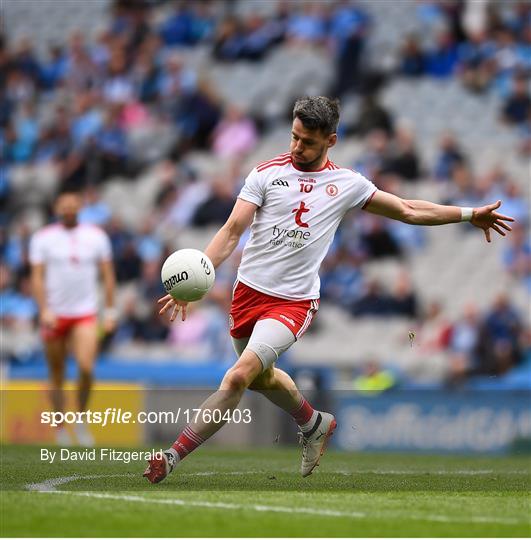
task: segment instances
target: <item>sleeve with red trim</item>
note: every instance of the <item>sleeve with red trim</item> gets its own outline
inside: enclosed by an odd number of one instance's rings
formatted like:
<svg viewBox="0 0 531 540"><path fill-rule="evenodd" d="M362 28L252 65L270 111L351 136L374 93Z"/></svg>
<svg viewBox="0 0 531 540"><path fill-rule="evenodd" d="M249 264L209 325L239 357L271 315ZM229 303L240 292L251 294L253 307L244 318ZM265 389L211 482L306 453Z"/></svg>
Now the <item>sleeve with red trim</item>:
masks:
<svg viewBox="0 0 531 540"><path fill-rule="evenodd" d="M357 172L353 172L354 176L354 186L353 197L351 203L350 208L364 208L370 201L376 192L377 190L376 186L369 180L361 174Z"/></svg>
<svg viewBox="0 0 531 540"><path fill-rule="evenodd" d="M239 193L238 198L242 199L262 207L264 201L265 193L264 174L258 172L256 168L254 168L247 177L244 185Z"/></svg>

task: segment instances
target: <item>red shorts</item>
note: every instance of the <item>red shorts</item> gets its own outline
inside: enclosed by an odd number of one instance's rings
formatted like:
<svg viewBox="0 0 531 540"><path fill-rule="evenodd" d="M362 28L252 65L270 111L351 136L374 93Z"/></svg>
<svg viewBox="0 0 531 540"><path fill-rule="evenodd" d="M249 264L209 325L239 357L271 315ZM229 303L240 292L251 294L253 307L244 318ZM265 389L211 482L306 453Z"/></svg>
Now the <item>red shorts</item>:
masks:
<svg viewBox="0 0 531 540"><path fill-rule="evenodd" d="M41 335L43 340L47 341L60 338L63 338L68 335L72 328L77 325L97 322L97 318L96 314L89 314L91 315L86 315L74 317L64 317L58 316L54 328L45 327L41 327Z"/></svg>
<svg viewBox="0 0 531 540"><path fill-rule="evenodd" d="M274 319L282 323L293 332L296 338L301 337L310 325L319 307L319 300L289 300L271 296L260 292L248 286L241 282L237 282L234 291L229 319L230 335L237 339L250 337L257 321L264 319Z"/></svg>

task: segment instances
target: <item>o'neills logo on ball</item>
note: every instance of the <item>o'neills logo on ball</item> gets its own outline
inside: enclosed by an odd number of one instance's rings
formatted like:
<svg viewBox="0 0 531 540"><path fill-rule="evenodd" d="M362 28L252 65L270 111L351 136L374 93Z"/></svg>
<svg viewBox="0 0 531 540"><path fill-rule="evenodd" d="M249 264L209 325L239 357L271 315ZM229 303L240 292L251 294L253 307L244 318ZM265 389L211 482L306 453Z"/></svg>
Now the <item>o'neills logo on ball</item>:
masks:
<svg viewBox="0 0 531 540"><path fill-rule="evenodd" d="M188 272L184 271L180 273L172 276L163 282L163 285L166 291L169 291L179 283L183 281L185 281L189 279Z"/></svg>
<svg viewBox="0 0 531 540"><path fill-rule="evenodd" d="M211 270L209 265L205 259L203 258L201 258L201 263L204 269L206 275L210 275L211 274Z"/></svg>
<svg viewBox="0 0 531 540"><path fill-rule="evenodd" d="M333 184L329 184L328 186L327 184L326 190L327 194L332 197L336 196L338 194L338 190L337 186Z"/></svg>

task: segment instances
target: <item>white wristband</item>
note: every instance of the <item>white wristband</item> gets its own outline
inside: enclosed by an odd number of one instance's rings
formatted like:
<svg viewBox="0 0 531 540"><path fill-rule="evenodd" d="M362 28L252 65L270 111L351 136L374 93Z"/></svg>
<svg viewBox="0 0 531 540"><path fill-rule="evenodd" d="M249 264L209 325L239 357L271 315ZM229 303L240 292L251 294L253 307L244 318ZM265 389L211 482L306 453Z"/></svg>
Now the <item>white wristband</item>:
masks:
<svg viewBox="0 0 531 540"><path fill-rule="evenodd" d="M473 216L473 210L475 210L471 207L461 207L461 221L471 221L471 220Z"/></svg>

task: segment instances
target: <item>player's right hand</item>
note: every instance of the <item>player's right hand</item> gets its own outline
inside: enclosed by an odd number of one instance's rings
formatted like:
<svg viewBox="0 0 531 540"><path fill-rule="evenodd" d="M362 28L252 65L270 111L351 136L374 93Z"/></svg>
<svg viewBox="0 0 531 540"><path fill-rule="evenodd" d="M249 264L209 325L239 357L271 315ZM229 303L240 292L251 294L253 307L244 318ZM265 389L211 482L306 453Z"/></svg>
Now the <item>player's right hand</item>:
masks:
<svg viewBox="0 0 531 540"><path fill-rule="evenodd" d="M43 309L40 314L39 318L41 326L49 328L54 328L56 324L56 316L53 312L48 309Z"/></svg>
<svg viewBox="0 0 531 540"><path fill-rule="evenodd" d="M164 304L162 308L160 309L159 314L162 315L171 308L173 308L171 314L170 318L170 322L173 322L176 318L180 310L181 312L181 320L185 321L187 313L187 308L188 302L180 301L173 299L170 294L168 294L158 299L157 304Z"/></svg>

